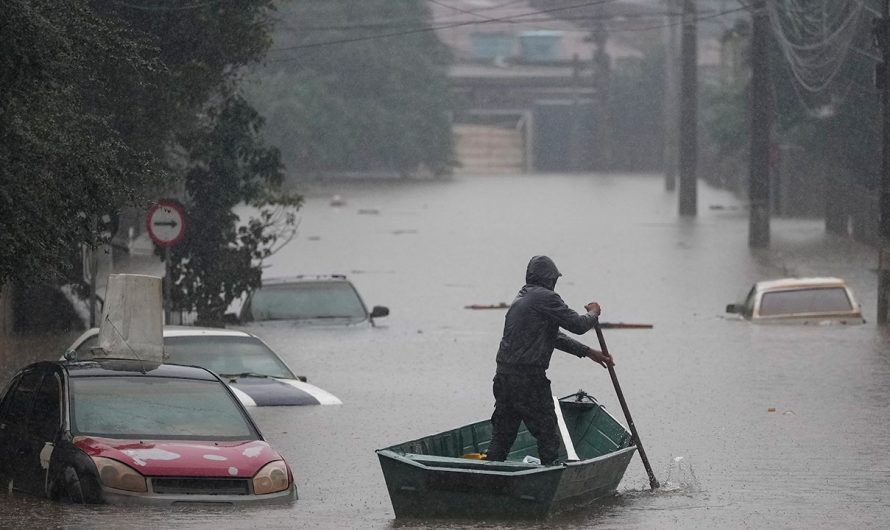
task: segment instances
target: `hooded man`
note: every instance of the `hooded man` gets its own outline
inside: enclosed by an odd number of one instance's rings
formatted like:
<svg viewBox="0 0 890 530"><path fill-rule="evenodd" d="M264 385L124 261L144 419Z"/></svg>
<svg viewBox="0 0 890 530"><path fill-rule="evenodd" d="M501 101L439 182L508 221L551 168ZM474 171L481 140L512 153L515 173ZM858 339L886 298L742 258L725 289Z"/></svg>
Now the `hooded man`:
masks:
<svg viewBox="0 0 890 530"><path fill-rule="evenodd" d="M495 410L491 418L492 428L492 440L486 456L487 460L504 461L516 437L520 423L524 421L530 433L536 438L541 462L546 465L556 464L560 443L559 432L549 380L546 373L554 347L581 358L587 357L605 367L613 362L610 356L584 345L561 332L560 327L579 336L593 328L601 311L599 304L593 301L585 306L587 313L580 314L569 308L558 294L553 290L561 274L552 260L545 256L533 256L529 262L526 274L526 282L512 303L506 315L503 335L497 355L497 368L493 383Z"/></svg>

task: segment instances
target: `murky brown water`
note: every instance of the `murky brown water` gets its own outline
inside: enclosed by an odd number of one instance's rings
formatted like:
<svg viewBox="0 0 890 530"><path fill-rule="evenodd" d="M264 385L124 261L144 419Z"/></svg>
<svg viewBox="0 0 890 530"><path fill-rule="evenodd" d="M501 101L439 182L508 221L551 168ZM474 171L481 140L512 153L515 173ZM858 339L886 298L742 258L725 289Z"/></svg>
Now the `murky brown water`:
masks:
<svg viewBox="0 0 890 530"><path fill-rule="evenodd" d="M256 408L255 415L267 438L287 457L296 473L301 499L292 507L270 509L144 509L70 506L23 498L0 497L2 527L187 527L434 528L447 527L676 528L878 528L890 523L890 499L885 490L890 471L890 334L875 326L876 251L826 234L819 221L773 220L771 249L753 252L747 248L747 213L730 194L700 187L698 217L678 219L675 194L665 192L660 176L482 176L442 182L333 183L314 186L303 211L299 237L270 260L266 275L349 273L370 305L388 305L392 312L376 329L289 331L270 328L266 336L298 371L345 401L341 407ZM575 308L594 298L604 306L603 320L653 323L654 330L605 331L623 389L652 466L665 487L652 495L640 459L632 461L617 496L590 509L544 523L395 521L374 449L488 417L492 404L490 384L504 312L464 310L464 305L509 302L522 283L527 258L540 253L551 255L564 274L556 290ZM846 278L859 296L869 323L854 327L757 326L723 317L724 306L740 297L754 280L789 275L838 275ZM583 387L621 417L607 373L596 365L556 352L549 373L555 393L565 396ZM12 358L7 345L0 366L4 380L34 352ZM341 209L328 206L333 193L347 200ZM51 359L62 346L46 346Z"/></svg>

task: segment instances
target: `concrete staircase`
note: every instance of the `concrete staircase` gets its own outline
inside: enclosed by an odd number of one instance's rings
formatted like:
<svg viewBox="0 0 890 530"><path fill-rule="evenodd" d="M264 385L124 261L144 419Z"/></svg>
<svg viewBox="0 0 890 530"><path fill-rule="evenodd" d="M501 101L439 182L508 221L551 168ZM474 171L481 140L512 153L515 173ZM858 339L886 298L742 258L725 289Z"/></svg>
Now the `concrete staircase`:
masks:
<svg viewBox="0 0 890 530"><path fill-rule="evenodd" d="M456 156L461 166L455 169L455 173L466 174L490 174L525 173L524 154L524 144L521 132L514 128L506 128L489 125L463 124L454 124L453 129L455 137Z"/></svg>

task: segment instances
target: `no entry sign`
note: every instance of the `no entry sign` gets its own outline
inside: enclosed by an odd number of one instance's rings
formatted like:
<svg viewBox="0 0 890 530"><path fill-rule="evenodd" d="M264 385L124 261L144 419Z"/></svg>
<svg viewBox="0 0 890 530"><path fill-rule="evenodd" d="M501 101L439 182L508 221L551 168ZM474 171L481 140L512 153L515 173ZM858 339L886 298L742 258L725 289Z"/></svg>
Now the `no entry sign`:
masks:
<svg viewBox="0 0 890 530"><path fill-rule="evenodd" d="M149 209L146 219L148 234L155 243L160 246L172 246L179 242L183 237L186 223L184 210L181 204L174 200L168 199L161 199Z"/></svg>

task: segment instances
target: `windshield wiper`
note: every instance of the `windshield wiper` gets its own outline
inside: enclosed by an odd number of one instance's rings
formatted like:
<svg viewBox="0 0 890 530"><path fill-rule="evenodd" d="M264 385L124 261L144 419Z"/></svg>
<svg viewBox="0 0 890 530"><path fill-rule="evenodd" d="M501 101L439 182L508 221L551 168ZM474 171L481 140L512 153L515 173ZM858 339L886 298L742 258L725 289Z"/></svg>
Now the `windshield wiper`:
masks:
<svg viewBox="0 0 890 530"><path fill-rule="evenodd" d="M260 378L269 378L270 376L253 372L243 372L235 374L218 374L221 376L233 380L239 378L253 377Z"/></svg>

